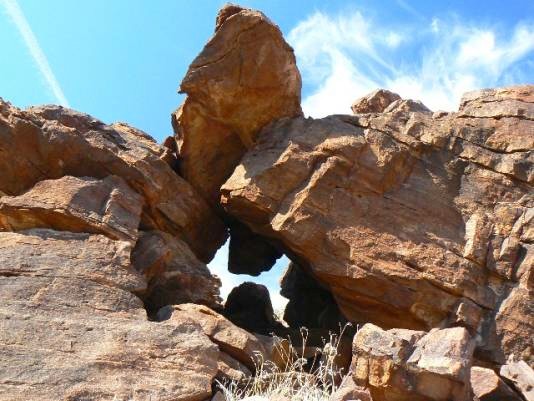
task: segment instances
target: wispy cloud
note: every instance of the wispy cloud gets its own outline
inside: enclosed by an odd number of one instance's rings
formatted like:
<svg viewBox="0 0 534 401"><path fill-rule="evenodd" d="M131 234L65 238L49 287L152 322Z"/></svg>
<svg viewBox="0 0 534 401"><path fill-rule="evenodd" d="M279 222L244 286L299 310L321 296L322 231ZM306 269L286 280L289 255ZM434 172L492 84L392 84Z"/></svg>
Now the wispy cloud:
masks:
<svg viewBox="0 0 534 401"><path fill-rule="evenodd" d="M31 28L21 8L16 0L0 0L0 4L4 6L7 14L18 30L23 39L26 46L38 68L51 92L58 103L66 107L69 107L69 103L63 91L50 66L47 59L38 42L36 37Z"/></svg>
<svg viewBox="0 0 534 401"><path fill-rule="evenodd" d="M307 115L318 117L336 113L350 113L350 105L357 98L379 87L390 89L404 97L422 100L430 109L456 110L462 94L470 90L491 86L507 85L534 80L531 64L534 59L534 24L518 23L505 32L490 28L465 24L460 21L435 18L421 18L414 22L399 26L390 26L376 23L358 11L336 15L330 15L318 12L299 23L288 35L288 41L294 47L305 85L303 108ZM399 0L404 9L411 9L405 1Z"/></svg>

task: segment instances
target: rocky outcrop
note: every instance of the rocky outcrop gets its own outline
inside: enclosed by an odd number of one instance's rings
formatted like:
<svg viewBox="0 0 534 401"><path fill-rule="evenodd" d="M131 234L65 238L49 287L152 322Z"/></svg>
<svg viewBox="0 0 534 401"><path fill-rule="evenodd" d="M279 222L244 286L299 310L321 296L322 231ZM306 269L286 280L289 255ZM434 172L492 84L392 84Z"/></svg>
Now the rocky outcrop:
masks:
<svg viewBox="0 0 534 401"><path fill-rule="evenodd" d="M34 107L22 111L1 100L0 108L0 191L7 195L18 196L34 187L38 182L49 179L57 179L67 176L103 179L112 175L120 177L136 192L142 197L144 205L141 217L142 229L157 229L167 232L184 240L201 260L208 262L226 237L226 229L207 204L194 190L191 185L177 175L162 158L166 152L145 133L121 123L107 125L87 115L57 106ZM30 193L22 201L34 201L35 196ZM55 188L44 188L40 186L35 191L47 190L49 194ZM54 201L65 202L69 199L60 200L61 195L56 193ZM44 211L40 205L40 218L51 211ZM35 216L36 208L29 212Z"/></svg>
<svg viewBox="0 0 534 401"><path fill-rule="evenodd" d="M532 363L533 308L531 215L533 206L534 159L532 125L534 86L525 86L466 94L458 113L433 113L393 108L389 111L351 116L332 116L319 120L296 118L277 121L263 130L255 147L248 152L222 189L222 203L228 212L262 235L272 237L288 250L295 260L333 294L344 315L352 322L373 322L384 328L396 327L421 330L453 325L465 326L477 339L476 357L500 365L513 355Z"/></svg>
<svg viewBox="0 0 534 401"><path fill-rule="evenodd" d="M220 282L199 259L209 260L225 235L225 228L201 196L170 167L169 154L144 133L122 125L107 126L89 116L62 108L49 106L21 111L2 102L0 106L0 164L4 169L0 179L0 326L0 400L82 400L106 401L114 399L203 401L211 395L215 377L235 377L250 374L250 370L229 358L204 331L207 315L186 311L190 316L179 321L149 322L147 312L154 316L159 308L170 303L197 302L221 310L219 292ZM218 325L233 325L221 316Z"/></svg>
<svg viewBox="0 0 534 401"><path fill-rule="evenodd" d="M373 401L390 400L467 400L470 392L469 373L474 344L465 328L452 328L440 330L432 330L427 333L403 329L394 329L385 331L371 324L367 324L355 335L353 346L353 377L356 384L370 389Z"/></svg>
<svg viewBox="0 0 534 401"><path fill-rule="evenodd" d="M261 12L233 5L225 5L217 17L215 34L190 66L180 86L180 91L187 94L186 102L173 114L173 124L177 140L181 174L188 181L210 202L218 204L219 188L230 175L242 156L255 142L257 132L268 123L283 117L292 117L301 114L300 102L301 80L292 49L285 41L279 29Z"/></svg>
<svg viewBox="0 0 534 401"><path fill-rule="evenodd" d="M135 242L137 238L137 231L143 206L143 198L130 188L119 176L109 176L101 180L88 177L76 177L66 176L59 179L39 181L34 187L24 194L15 197L5 196L0 199L0 229L14 231L35 228L50 228L63 231L95 233L102 233L113 239Z"/></svg>
<svg viewBox="0 0 534 401"><path fill-rule="evenodd" d="M132 253L132 263L135 269L144 275L148 284L144 301L146 309L150 314L154 314L161 308L168 305L192 302L205 305L214 309L221 309L221 300L219 293L221 283L219 278L211 274L207 266L198 260L186 244L179 239L165 232L155 230L142 233L135 248Z"/></svg>
<svg viewBox="0 0 534 401"><path fill-rule="evenodd" d="M457 113L432 112L423 104L380 89L352 104L353 115L338 115L316 120L303 117L300 106L301 81L292 50L277 27L261 12L227 4L217 16L215 34L191 65L179 89L188 96L172 118L175 135L159 145L145 133L121 123L108 125L90 116L54 105L20 110L0 100L0 400L153 400L203 401L212 396L214 379L243 381L254 372L257 355L281 367L293 359L299 363L332 359L331 369L353 369L331 401L354 399L381 401L533 399L534 331L534 85L484 90L466 94ZM290 299L285 314L289 329L276 321L266 288L249 282L233 290L224 307L219 296L220 281L205 266L230 232L230 271L258 275L285 253L293 260L282 281L282 294ZM344 331L336 354L326 346L321 354L315 347L348 320L360 331ZM290 340L264 336L272 331L284 334ZM304 339L297 326L311 326ZM338 383L338 373L329 378Z"/></svg>
<svg viewBox="0 0 534 401"><path fill-rule="evenodd" d="M131 243L123 241L115 241L101 235L64 232L42 229L0 233L0 384L0 400L109 400L113 399L160 400L171 398L184 401L203 400L211 394L211 383L217 372L218 348L203 333L200 326L192 323L176 325L169 322L157 323L147 321L142 301L136 294L146 289L146 281L129 263Z"/></svg>

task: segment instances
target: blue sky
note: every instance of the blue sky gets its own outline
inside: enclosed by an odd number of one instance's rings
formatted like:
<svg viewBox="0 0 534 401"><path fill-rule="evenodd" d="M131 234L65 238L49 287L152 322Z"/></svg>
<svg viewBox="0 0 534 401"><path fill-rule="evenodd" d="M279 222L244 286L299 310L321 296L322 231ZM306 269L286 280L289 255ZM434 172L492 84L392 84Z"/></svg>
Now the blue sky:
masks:
<svg viewBox="0 0 534 401"><path fill-rule="evenodd" d="M296 52L298 64L303 76L303 107L306 114L317 117L333 113L349 112L352 101L377 87L387 87L407 97L421 100L432 109L455 110L462 93L476 88L534 82L534 0L467 0L433 1L419 0L297 1L267 0L261 1L242 1L242 5L260 9L279 25ZM0 41L3 57L0 66L0 96L20 107L45 103L62 103L91 114L105 122L124 121L144 130L160 141L171 133L170 114L183 100L175 91L189 64L213 32L215 14L224 1L160 0L99 0L83 1L61 0L0 0ZM227 249L223 249L210 266L223 276L223 294L243 278L233 277L224 271ZM283 260L271 271L259 279L277 292L277 279L287 261ZM274 296L275 304L280 305L284 300Z"/></svg>

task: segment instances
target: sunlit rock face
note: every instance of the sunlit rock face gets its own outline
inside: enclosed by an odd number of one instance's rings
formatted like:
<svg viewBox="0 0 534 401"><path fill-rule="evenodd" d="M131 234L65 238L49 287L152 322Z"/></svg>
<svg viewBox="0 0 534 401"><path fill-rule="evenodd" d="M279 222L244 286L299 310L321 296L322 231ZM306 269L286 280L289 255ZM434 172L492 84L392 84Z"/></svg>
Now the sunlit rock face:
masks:
<svg viewBox="0 0 534 401"><path fill-rule="evenodd" d="M53 105L20 110L0 99L0 401L27 400L222 401L215 384L228 379L245 383L254 374L256 357L283 368L289 355L295 363L332 361L332 365L345 369L346 379L330 401L470 401L533 399L534 331L534 85L489 89L465 94L458 113L432 112L423 104L380 88L352 104L353 115L337 115L319 119L303 118L300 105L301 81L294 54L277 27L261 12L227 4L217 15L215 33L191 65L179 89L188 95L172 119L175 134L159 146L148 134L121 123L108 125L88 115ZM220 280L205 266L230 233L230 272L258 275L285 253L292 261L281 282L282 295L288 298L284 325L275 314L266 287L250 282L233 289L224 305L219 295ZM337 348L323 347L325 338L349 321Z"/></svg>
<svg viewBox="0 0 534 401"><path fill-rule="evenodd" d="M267 124L278 119L302 114L300 105L301 79L292 48L286 43L279 28L261 12L228 4L219 13L214 34L190 66L179 90L187 94L185 102L172 116L180 158L180 172L209 202L218 203L220 187L229 176L243 155L255 142L258 131Z"/></svg>
<svg viewBox="0 0 534 401"><path fill-rule="evenodd" d="M520 86L465 94L459 112L433 114L419 107L392 107L413 104L408 101L396 100L382 112L332 116L316 120L299 117L275 122L262 131L255 146L244 157L222 189L222 200L225 210L261 234L278 240L295 255L301 265L331 291L344 315L353 322L373 322L384 328L398 327L421 330L450 325L464 325L477 340L476 357L502 364L511 354L533 363L531 337L534 329L532 288L532 234L534 163L534 86Z"/></svg>

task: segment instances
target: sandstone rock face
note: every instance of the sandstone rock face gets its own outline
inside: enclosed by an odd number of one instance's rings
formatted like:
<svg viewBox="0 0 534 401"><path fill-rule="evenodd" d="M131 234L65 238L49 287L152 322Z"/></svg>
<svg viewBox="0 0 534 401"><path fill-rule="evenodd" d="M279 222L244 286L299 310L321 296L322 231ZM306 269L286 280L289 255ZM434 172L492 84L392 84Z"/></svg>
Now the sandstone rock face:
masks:
<svg viewBox="0 0 534 401"><path fill-rule="evenodd" d="M372 396L375 401L395 399L396 400L467 400L469 395L469 372L474 343L465 328L452 328L440 330L433 329L428 333L397 329L385 331L371 324L366 324L355 336L353 346L353 376L356 384L370 388Z"/></svg>
<svg viewBox="0 0 534 401"><path fill-rule="evenodd" d="M188 246L181 240L161 231L156 230L142 233L132 254L132 262L137 271L142 272L149 284L144 298L145 306L150 313L154 313L164 306L171 304L177 304L191 302L202 304L216 309L221 307L221 300L219 293L221 283L218 277L212 276L206 265L198 260Z"/></svg>
<svg viewBox="0 0 534 401"><path fill-rule="evenodd" d="M379 114L359 114L355 116L333 116L318 120L299 118L281 120L263 129L254 148L250 150L222 188L222 203L227 211L258 233L278 240L298 263L331 291L344 315L353 322L373 322L385 328L397 327L420 330L446 325L465 325L477 339L477 358L501 365L511 355L534 363L531 338L534 332L532 218L534 203L534 134L532 121L534 86L524 86L466 94L458 113L430 113L426 111L406 111L403 107Z"/></svg>
<svg viewBox="0 0 534 401"><path fill-rule="evenodd" d="M143 303L134 293L141 292L146 288L146 281L129 263L131 243L123 241L114 241L101 235L35 229L16 233L8 232L0 233L0 371L0 400L107 400L117 399L202 401L211 394L211 383L217 372L218 349L203 333L198 323L174 325L170 322L157 323L147 321Z"/></svg>
<svg viewBox="0 0 534 401"><path fill-rule="evenodd" d="M13 197L5 196L0 199L0 228L4 230L15 231L33 228L51 228L64 231L94 233L103 233L114 239L127 240L135 243L143 204L143 198L130 188L119 176L109 176L102 180L86 177L79 178L66 176L56 180L45 180L38 183L27 192L19 196Z"/></svg>
<svg viewBox="0 0 534 401"><path fill-rule="evenodd" d="M22 111L1 100L0 107L0 191L7 195L18 196L32 188L37 182L49 179L57 179L67 175L103 179L111 175L120 177L143 198L144 202L141 224L144 229L159 229L177 236L185 241L202 261L208 262L226 237L226 229L210 208L185 180L180 178L162 158L165 150L158 145L147 134L121 123L106 125L90 116L57 106L35 107Z"/></svg>
<svg viewBox="0 0 534 401"><path fill-rule="evenodd" d="M203 401L211 396L213 380L224 371L227 377L238 374L239 365L222 356L218 346L203 331L202 314L177 322L150 322L146 311L154 314L159 307L176 302L198 302L220 309L219 279L212 276L199 258L209 259L225 235L225 228L199 194L170 168L169 156L145 134L123 125L107 126L86 115L53 106L19 111L3 101L0 106L0 189L0 359L0 400L151 400ZM241 368L242 376L251 373Z"/></svg>
<svg viewBox="0 0 534 401"><path fill-rule="evenodd" d="M292 49L285 41L279 29L261 12L228 4L220 12L217 18L215 33L191 65L179 89L188 95L184 103L173 116L173 124L177 140L181 175L211 202L217 204L219 197L219 188L230 175L246 150L254 144L257 132L268 123L283 117L292 117L301 114L300 102L301 80Z"/></svg>
<svg viewBox="0 0 534 401"><path fill-rule="evenodd" d="M268 348L262 338L254 335L238 327L218 313L204 306L192 304L182 304L180 305L170 305L160 310L158 314L158 319L178 325L189 322L197 322L201 327L203 332L215 343L220 347L221 351L244 365L249 369L254 370L257 352L269 358L272 354L272 350Z"/></svg>

